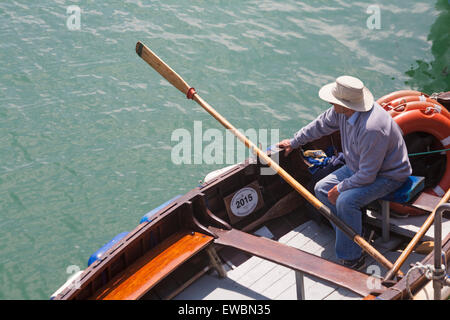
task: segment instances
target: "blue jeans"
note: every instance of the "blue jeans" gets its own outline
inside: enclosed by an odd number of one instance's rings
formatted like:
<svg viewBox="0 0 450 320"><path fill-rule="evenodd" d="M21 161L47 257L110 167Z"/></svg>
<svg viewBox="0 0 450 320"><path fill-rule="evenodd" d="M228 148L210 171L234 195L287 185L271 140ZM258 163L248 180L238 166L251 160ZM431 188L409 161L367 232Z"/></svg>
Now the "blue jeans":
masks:
<svg viewBox="0 0 450 320"><path fill-rule="evenodd" d="M374 182L368 185L361 187L347 190L341 193L337 199L336 205L331 204L328 199L328 191L344 179L348 178L355 174L345 165L316 183L314 190L317 198L345 223L361 236L362 230L362 215L361 208L375 200L381 198L386 195L399 188L405 182L378 176ZM344 233L333 225L336 232L336 238L335 251L338 259L352 260L357 259L361 256L361 248L351 239Z"/></svg>

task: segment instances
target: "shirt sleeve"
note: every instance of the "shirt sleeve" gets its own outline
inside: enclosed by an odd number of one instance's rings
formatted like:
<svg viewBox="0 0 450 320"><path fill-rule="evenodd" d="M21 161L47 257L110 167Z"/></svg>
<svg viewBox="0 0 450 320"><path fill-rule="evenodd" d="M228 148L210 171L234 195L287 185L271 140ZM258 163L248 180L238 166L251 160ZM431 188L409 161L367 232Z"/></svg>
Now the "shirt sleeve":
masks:
<svg viewBox="0 0 450 320"><path fill-rule="evenodd" d="M359 165L359 169L350 177L343 180L337 185L337 189L340 193L346 190L359 187L370 184L375 180L384 160L388 147L388 141L383 133L379 131L370 131L363 134L360 138L360 142L362 146L361 151Z"/></svg>
<svg viewBox="0 0 450 320"><path fill-rule="evenodd" d="M318 139L323 136L328 135L338 130L339 130L339 121L338 114L334 110L334 108L329 108L324 112L320 115L313 121L306 126L299 130L290 141L292 148L296 148L307 143Z"/></svg>

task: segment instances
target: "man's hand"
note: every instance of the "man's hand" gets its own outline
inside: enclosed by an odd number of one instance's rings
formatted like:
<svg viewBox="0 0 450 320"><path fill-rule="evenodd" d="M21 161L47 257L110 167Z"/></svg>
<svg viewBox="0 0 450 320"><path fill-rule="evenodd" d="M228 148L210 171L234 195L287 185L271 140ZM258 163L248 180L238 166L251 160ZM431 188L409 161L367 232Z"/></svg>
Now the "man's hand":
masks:
<svg viewBox="0 0 450 320"><path fill-rule="evenodd" d="M279 148L283 149L285 151L284 155L285 157L289 155L289 153L291 153L293 149L290 143L290 139L287 139L283 140L276 145Z"/></svg>
<svg viewBox="0 0 450 320"><path fill-rule="evenodd" d="M335 185L328 193L328 200L334 205L336 205L336 202L339 195L340 194L337 188L337 185Z"/></svg>

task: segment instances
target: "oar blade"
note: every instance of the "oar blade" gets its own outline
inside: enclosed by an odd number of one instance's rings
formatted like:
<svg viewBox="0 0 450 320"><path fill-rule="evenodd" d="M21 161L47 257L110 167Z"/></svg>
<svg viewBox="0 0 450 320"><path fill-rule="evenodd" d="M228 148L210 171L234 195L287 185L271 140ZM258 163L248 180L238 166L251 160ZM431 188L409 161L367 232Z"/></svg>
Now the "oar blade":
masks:
<svg viewBox="0 0 450 320"><path fill-rule="evenodd" d="M157 56L157 55L141 42L137 42L136 47L136 53L154 69L170 83L184 94L186 95L190 87L181 77Z"/></svg>

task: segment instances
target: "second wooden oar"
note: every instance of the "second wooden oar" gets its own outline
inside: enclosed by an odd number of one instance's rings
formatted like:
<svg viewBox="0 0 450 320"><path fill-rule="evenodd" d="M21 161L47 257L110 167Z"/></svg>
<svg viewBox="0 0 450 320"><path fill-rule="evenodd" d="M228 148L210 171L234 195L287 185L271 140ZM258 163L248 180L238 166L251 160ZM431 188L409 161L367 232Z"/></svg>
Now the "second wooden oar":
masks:
<svg viewBox="0 0 450 320"><path fill-rule="evenodd" d="M171 84L187 96L187 98L195 101L226 128L232 132L236 137L255 153L256 153L261 160L271 168L318 210L324 216L333 223L364 250L376 260L388 269L393 267L392 263L374 248L362 237L330 211L328 207L323 204L313 195L275 162L267 154L262 151L243 134L233 126L211 106L198 95L194 88L189 86L184 80L152 51L146 46L139 41L136 45L136 53ZM399 270L399 274L403 275Z"/></svg>
<svg viewBox="0 0 450 320"><path fill-rule="evenodd" d="M409 255L410 255L414 248L423 237L433 223L435 216L436 211L438 207L442 204L447 202L450 198L450 189L449 189L432 212L407 246L403 251L396 261L391 269L389 270L384 278L384 281L391 280L406 260Z"/></svg>

